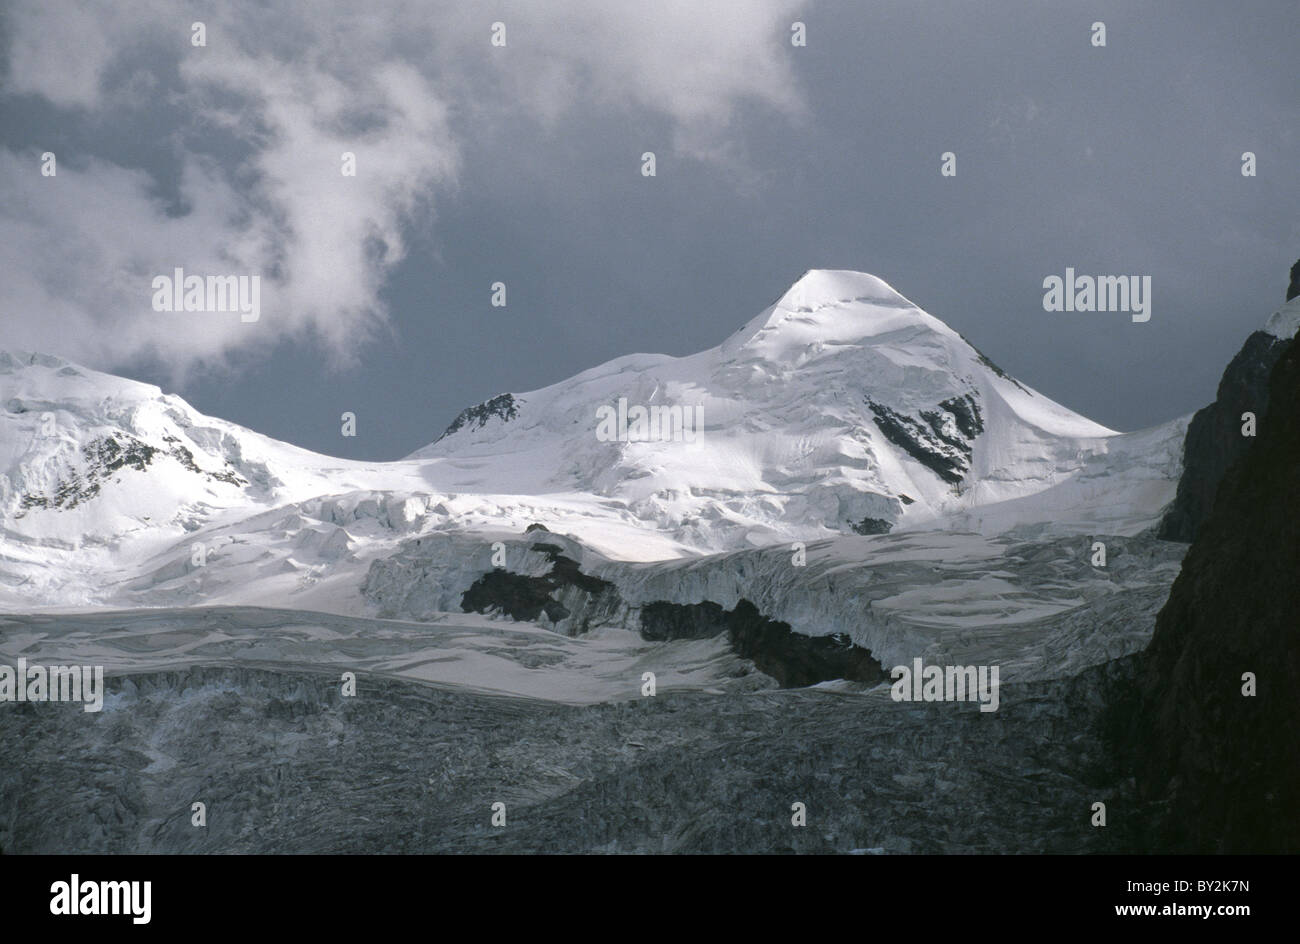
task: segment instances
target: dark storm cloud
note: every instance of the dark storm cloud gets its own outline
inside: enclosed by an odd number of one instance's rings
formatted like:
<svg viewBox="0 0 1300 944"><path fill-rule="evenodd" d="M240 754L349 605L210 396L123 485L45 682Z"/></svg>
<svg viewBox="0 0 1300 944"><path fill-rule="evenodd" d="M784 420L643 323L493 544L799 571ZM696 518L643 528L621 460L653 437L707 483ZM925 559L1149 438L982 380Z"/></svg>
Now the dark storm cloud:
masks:
<svg viewBox="0 0 1300 944"><path fill-rule="evenodd" d="M10 75L4 100L5 174L30 170L39 151L56 149L69 172L103 162L84 192L110 187L100 227L127 213L146 252L160 232L131 196L138 188L183 211L180 242L202 257L210 230L236 233L219 209L259 185L285 214L260 220L267 241L356 212L375 224L342 230L354 242L376 228L394 246L387 267L344 252L302 303L320 307L342 293L354 316L305 318L251 346L223 334L186 341L206 353L179 373L180 342L143 356L115 349L94 364L179 388L199 408L320 451L391 459L435 438L460 408L504 390L531 390L621 354L651 350L683 355L717 343L811 267L871 270L965 335L1015 376L1112 428L1135 429L1191 411L1210 399L1225 361L1281 300L1287 268L1300 252L1296 207L1295 4L1285 2L1128 4L784 3L730 5L707 30L701 5L670 5L658 27L641 5L570 3L556 17L449 12L445 23L362 31L353 54L410 66L384 83L357 80L355 67L309 53L339 40L328 26L286 20L265 52L292 69L240 55L229 64L244 84L197 83L164 54L106 74ZM320 149L332 162L349 134L385 134L366 123L314 127L313 110L361 117L389 112L385 186L312 215L314 181L296 182L259 134L223 134L221 93L251 96L261 87L280 97L254 113L291 130L283 162ZM1081 273L1151 275L1152 321L1134 325L1125 314L1044 312L1042 280L1071 266ZM484 59L477 45L416 37L453 32L486 47L486 22L499 17L510 27L509 62ZM7 293L3 345L12 346L14 319L32 319L31 299ZM9 63L29 62L16 15L5 18ZM111 61L115 35L96 40L83 21L69 29ZM44 252L54 258L72 233L54 220ZM330 263L335 246L309 242L302 258ZM211 175L186 193L184 157ZM358 414L358 438L339 437L341 412ZM808 46L789 45L789 22L807 22ZM507 282L509 307L490 307L490 284ZM1255 151L1260 175L1241 177L1240 157ZM657 154L657 177L639 175L641 153ZM939 175L942 152L957 154L957 177ZM1090 25L1106 23L1107 46L1090 45ZM50 183L26 176L18 193ZM93 307L93 290L71 301Z"/></svg>

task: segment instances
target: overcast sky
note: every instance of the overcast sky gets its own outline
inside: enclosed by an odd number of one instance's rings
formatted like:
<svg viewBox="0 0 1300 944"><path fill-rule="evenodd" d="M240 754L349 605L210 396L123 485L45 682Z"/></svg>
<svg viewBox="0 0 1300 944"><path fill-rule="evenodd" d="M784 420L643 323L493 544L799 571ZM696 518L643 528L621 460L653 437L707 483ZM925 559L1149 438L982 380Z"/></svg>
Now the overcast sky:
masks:
<svg viewBox="0 0 1300 944"><path fill-rule="evenodd" d="M1209 402L1226 361L1283 300L1289 266L1300 256L1299 5L1293 0L1094 2L563 0L535 3L133 0L129 3L7 0L0 12L0 348L44 351L160 385L203 410L311 449L343 456L397 458L436 438L460 409L503 391L528 391L633 351L685 355L718 343L811 267L872 271L960 332L1011 374L1103 424L1126 431L1165 421ZM262 316L254 325L230 315L153 312L150 280L178 266L193 274L262 273ZM1045 313L1042 280L1070 266L1080 273L1152 276L1152 319L1137 325L1124 313ZM341 412L357 414L357 438L340 436ZM507 308L490 306L494 281L507 283ZM940 176L942 152L957 154L957 177ZM641 176L642 152L656 152L657 177ZM1242 152L1257 154L1257 177L1241 175ZM340 174L342 151L357 155L356 177ZM806 23L807 46L790 44L792 22ZM57 176L41 176L42 153L56 154ZM1092 46L1093 22L1105 22L1106 47ZM506 46L490 44L495 21L506 24ZM206 47L192 45L193 22L205 23Z"/></svg>

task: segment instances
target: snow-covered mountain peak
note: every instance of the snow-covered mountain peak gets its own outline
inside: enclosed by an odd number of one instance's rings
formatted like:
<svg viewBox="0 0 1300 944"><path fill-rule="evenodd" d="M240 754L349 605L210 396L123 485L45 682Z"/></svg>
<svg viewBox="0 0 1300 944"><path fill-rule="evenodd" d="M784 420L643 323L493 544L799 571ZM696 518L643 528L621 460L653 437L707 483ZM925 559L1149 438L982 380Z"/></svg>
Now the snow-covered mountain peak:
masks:
<svg viewBox="0 0 1300 944"><path fill-rule="evenodd" d="M151 399L162 395L158 387L89 369L48 353L21 351L0 351L0 376L9 379L5 387L11 391L23 391L36 398L48 393L61 399L82 395L101 398L112 397Z"/></svg>
<svg viewBox="0 0 1300 944"><path fill-rule="evenodd" d="M851 270L810 269L798 279L776 303L777 307L790 311L813 312L829 306L855 301L868 302L886 307L914 307L911 302L882 279L868 273Z"/></svg>
<svg viewBox="0 0 1300 944"><path fill-rule="evenodd" d="M924 312L883 280L873 275L857 271L813 269L807 272L768 308L732 335L720 348L725 354L742 356L745 351L783 361L802 347L819 344L840 344L856 342L901 331L937 331L956 336L945 324Z"/></svg>
<svg viewBox="0 0 1300 944"><path fill-rule="evenodd" d="M1063 482L1120 446L1118 435L1015 381L952 329L872 274L815 268L719 346L685 357L643 354L619 358L537 391L500 394L463 412L443 436L411 457L436 463L429 477L451 491L595 494L624 506L644 525L670 533L684 545L714 549L850 530L872 534L1024 498ZM671 415L702 424L697 436L662 435L662 426L600 425L617 411L619 417ZM1148 471L1163 481L1174 473L1161 469Z"/></svg>

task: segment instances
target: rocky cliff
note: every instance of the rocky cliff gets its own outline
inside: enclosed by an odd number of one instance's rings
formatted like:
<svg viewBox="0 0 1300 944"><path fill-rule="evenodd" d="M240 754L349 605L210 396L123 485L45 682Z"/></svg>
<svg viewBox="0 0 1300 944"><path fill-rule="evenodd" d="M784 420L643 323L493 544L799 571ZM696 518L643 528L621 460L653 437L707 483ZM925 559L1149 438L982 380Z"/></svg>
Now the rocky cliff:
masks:
<svg viewBox="0 0 1300 944"><path fill-rule="evenodd" d="M1300 364L1300 348L1284 343L1268 386L1269 408L1254 445L1227 470L1157 622L1137 688L1135 752L1138 787L1144 798L1155 805L1150 852L1300 852L1300 641Z"/></svg>
<svg viewBox="0 0 1300 944"><path fill-rule="evenodd" d="M1161 523L1158 536L1167 540L1191 542L1210 513L1218 486L1228 468L1247 452L1254 440L1242 435L1242 413L1255 413L1257 424L1264 424L1269 408L1268 379L1277 361L1290 342L1263 331L1253 332L1225 370L1219 385L1215 401L1197 412L1189 425L1184 446L1184 468L1175 499Z"/></svg>

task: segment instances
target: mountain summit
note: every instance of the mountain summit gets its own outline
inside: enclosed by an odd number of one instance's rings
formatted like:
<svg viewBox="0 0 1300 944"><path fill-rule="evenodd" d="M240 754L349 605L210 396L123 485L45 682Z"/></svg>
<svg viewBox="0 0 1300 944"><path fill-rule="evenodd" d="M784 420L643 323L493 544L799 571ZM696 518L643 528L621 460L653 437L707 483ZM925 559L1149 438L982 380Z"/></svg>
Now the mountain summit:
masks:
<svg viewBox="0 0 1300 944"><path fill-rule="evenodd" d="M765 310L716 347L684 358L643 354L620 358L539 391L501 394L462 413L441 438L411 458L441 461L457 470L448 485L461 489L539 493L581 491L621 501L640 519L657 528L688 529L707 546L724 549L743 535L752 540L815 529L880 533L898 526L1024 498L1065 482L1127 442L1117 433L1076 414L1008 376L957 333L873 275L853 271L811 270ZM703 429L692 439L633 435L606 442L596 435L599 412L636 409L702 417ZM1161 442L1159 460L1169 466L1169 451Z"/></svg>

